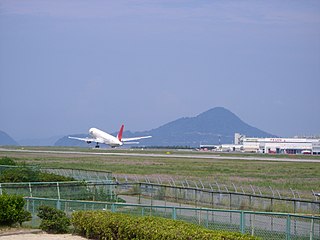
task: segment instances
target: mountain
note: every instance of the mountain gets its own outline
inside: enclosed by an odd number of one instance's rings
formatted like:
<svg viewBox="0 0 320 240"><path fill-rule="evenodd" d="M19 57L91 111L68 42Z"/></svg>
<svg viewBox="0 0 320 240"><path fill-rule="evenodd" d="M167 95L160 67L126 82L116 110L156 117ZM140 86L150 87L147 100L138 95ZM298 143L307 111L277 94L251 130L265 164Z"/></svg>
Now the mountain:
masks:
<svg viewBox="0 0 320 240"><path fill-rule="evenodd" d="M195 117L187 117L178 119L153 130L140 133L138 134L146 134L154 136L144 143L150 145L171 146L198 146L201 144L233 143L235 133L240 133L252 137L275 137L275 136L259 129L251 126L244 122L232 112L222 107L216 107L200 114Z"/></svg>
<svg viewBox="0 0 320 240"><path fill-rule="evenodd" d="M19 144L11 137L6 133L2 131L0 131L0 146L3 145L1 146L5 145L7 146L11 145L15 145L15 146Z"/></svg>
<svg viewBox="0 0 320 240"><path fill-rule="evenodd" d="M54 144L54 146L71 146L82 147L86 147L89 145L85 142L73 139L69 139L67 135L57 140ZM88 134L70 134L69 136L72 136L82 138L88 137ZM94 146L93 144L92 146Z"/></svg>
<svg viewBox="0 0 320 240"><path fill-rule="evenodd" d="M168 123L150 131L138 132L132 133L128 131L124 133L125 137L149 135L153 138L140 140L140 145L151 146L189 146L196 147L202 144L234 143L234 133L240 133L250 137L274 137L276 136L251 126L244 122L232 112L222 107L216 107L200 114L194 117L184 117ZM58 142L61 144L71 144L70 139L65 139L64 143Z"/></svg>

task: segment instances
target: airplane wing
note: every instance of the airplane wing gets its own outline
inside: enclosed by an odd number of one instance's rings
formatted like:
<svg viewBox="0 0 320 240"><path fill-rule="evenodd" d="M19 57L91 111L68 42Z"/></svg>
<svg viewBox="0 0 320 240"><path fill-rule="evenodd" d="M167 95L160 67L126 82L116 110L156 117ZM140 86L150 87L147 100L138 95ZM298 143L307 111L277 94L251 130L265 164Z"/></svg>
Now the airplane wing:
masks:
<svg viewBox="0 0 320 240"><path fill-rule="evenodd" d="M76 137L68 136L69 139L74 139L87 142L88 143L93 142L100 143L104 143L103 140L94 138L80 138Z"/></svg>
<svg viewBox="0 0 320 240"><path fill-rule="evenodd" d="M153 136L143 136L141 137L126 138L122 138L121 141L124 142L133 141L143 139L150 138Z"/></svg>
<svg viewBox="0 0 320 240"><path fill-rule="evenodd" d="M139 144L139 142L123 142L123 144L127 145L134 144Z"/></svg>

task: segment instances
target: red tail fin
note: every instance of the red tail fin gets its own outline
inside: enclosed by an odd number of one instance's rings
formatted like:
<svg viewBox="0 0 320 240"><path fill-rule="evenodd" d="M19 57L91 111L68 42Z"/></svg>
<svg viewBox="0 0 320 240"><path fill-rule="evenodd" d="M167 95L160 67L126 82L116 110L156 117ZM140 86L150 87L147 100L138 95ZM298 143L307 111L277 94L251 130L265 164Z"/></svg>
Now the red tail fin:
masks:
<svg viewBox="0 0 320 240"><path fill-rule="evenodd" d="M118 140L121 141L124 127L123 123L122 125L117 136Z"/></svg>

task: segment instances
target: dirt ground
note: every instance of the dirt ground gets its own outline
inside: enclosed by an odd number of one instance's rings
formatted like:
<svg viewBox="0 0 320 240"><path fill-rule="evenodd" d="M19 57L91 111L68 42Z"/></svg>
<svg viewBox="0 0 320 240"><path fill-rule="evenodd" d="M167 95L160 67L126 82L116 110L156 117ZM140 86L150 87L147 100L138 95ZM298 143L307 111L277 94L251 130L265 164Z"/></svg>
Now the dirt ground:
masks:
<svg viewBox="0 0 320 240"><path fill-rule="evenodd" d="M3 236L0 235L0 239L3 240L81 240L88 239L79 236L68 234L56 234L38 233L30 233L22 234L24 233L19 233L19 234Z"/></svg>

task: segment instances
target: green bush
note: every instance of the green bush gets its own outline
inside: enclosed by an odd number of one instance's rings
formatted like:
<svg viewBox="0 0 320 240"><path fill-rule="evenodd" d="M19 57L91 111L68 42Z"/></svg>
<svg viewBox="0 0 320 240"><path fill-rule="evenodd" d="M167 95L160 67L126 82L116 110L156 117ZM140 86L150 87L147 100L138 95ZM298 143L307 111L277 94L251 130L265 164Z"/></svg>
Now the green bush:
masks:
<svg viewBox="0 0 320 240"><path fill-rule="evenodd" d="M10 226L13 224L17 223L22 224L22 222L31 220L31 213L25 210L24 209L25 200L20 196L3 194L4 195L0 195L0 226Z"/></svg>
<svg viewBox="0 0 320 240"><path fill-rule="evenodd" d="M75 179L71 177L67 177L58 175L51 173L42 172L38 169L33 167L30 167L24 164L18 167L10 168L3 170L0 174L0 182L47 182L68 181L74 181ZM6 165L17 166L16 162L12 159L8 157L4 157L0 158L0 165Z"/></svg>
<svg viewBox="0 0 320 240"><path fill-rule="evenodd" d="M10 165L15 166L16 164L14 160L8 157L4 157L0 158L0 165Z"/></svg>
<svg viewBox="0 0 320 240"><path fill-rule="evenodd" d="M0 182L33 182L38 180L39 179L38 174L39 173L30 168L24 167L20 167L18 168L13 168L7 169L2 172L0 176Z"/></svg>
<svg viewBox="0 0 320 240"><path fill-rule="evenodd" d="M7 169L3 171L0 175L0 182L46 182L67 181L72 181L76 179L74 179L70 177L66 177L50 173L45 173L41 172L37 169L36 169L29 167L25 166L23 167L19 167Z"/></svg>
<svg viewBox="0 0 320 240"><path fill-rule="evenodd" d="M252 240L257 238L239 233L212 230L206 229L200 226L181 221L178 221L156 217L136 217L118 213L113 213L105 211L81 211L73 213L71 221L74 226L75 232L88 238L97 239L114 239L123 240L127 239L152 240L164 239L169 240L181 239L192 240L239 240Z"/></svg>
<svg viewBox="0 0 320 240"><path fill-rule="evenodd" d="M77 180L71 177L68 177L59 175L52 173L43 172L39 172L39 180L37 181L44 182L51 182L70 181L74 181Z"/></svg>
<svg viewBox="0 0 320 240"><path fill-rule="evenodd" d="M37 215L42 219L40 226L41 229L49 233L67 233L70 224L70 220L63 211L47 206L39 206L39 211Z"/></svg>

